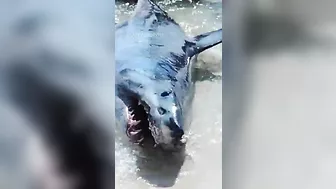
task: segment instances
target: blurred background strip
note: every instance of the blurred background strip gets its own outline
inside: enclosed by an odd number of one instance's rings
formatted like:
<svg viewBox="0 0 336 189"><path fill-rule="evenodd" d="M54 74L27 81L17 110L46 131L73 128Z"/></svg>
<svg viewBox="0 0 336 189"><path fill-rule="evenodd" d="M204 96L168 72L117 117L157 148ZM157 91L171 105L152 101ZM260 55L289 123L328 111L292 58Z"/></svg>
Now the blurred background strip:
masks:
<svg viewBox="0 0 336 189"><path fill-rule="evenodd" d="M241 35L231 40L233 45L241 44L237 54L230 54L235 58L226 64L231 65L226 72L236 74L227 76L236 82L223 87L223 96L231 96L223 104L223 183L225 189L296 189L300 188L321 189L330 189L336 187L334 176L336 172L336 144L335 140L336 132L336 119L335 115L336 105L336 45L336 21L335 2L327 0L318 1L300 0L261 0L241 1L229 1L228 11L231 16L228 26L237 30L231 35ZM242 58L238 56L242 54L246 55Z"/></svg>
<svg viewBox="0 0 336 189"><path fill-rule="evenodd" d="M114 91L114 1L101 0L97 1L67 0L50 1L40 0L0 0L0 156L0 188L7 189L97 189L114 188Z"/></svg>

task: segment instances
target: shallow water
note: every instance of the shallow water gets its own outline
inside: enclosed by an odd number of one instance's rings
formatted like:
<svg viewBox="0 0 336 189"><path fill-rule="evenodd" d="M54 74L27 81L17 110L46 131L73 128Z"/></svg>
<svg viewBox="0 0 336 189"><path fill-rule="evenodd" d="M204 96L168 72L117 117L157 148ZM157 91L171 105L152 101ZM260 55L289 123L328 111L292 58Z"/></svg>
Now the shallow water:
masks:
<svg viewBox="0 0 336 189"><path fill-rule="evenodd" d="M187 131L189 136L185 154L158 154L158 152L141 152L131 145L121 137L118 137L118 132L116 138L116 151L115 156L116 160L116 188L128 189L133 188L145 189L146 188L172 188L176 189L183 188L206 188L211 182L211 189L217 189L222 188L222 101L222 83L221 79L214 79L212 74L221 75L221 60L222 46L219 45L199 55L198 64L200 68L208 70L210 72L201 72L202 76L202 81L196 83L196 93L194 98L191 125L189 130ZM222 2L217 0L213 1L202 1L198 3L194 3L175 1L173 3L166 1L160 1L158 4L172 16L182 27L188 35L195 35L220 28L222 24ZM117 23L127 19L131 15L134 5L116 2L116 21Z"/></svg>

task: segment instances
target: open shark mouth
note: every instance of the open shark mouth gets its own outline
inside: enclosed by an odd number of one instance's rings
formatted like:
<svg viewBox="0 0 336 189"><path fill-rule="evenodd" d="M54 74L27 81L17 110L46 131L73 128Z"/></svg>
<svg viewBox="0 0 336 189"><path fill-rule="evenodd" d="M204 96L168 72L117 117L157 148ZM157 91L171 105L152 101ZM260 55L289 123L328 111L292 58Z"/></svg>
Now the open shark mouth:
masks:
<svg viewBox="0 0 336 189"><path fill-rule="evenodd" d="M139 100L135 97L129 97L129 100L127 106L127 121L126 132L127 136L131 139L131 141L138 144L142 144L146 141L150 141L151 143L155 144L155 136L157 136L157 127L154 127L155 123L151 118L150 113L149 115L150 109L150 107L143 101Z"/></svg>

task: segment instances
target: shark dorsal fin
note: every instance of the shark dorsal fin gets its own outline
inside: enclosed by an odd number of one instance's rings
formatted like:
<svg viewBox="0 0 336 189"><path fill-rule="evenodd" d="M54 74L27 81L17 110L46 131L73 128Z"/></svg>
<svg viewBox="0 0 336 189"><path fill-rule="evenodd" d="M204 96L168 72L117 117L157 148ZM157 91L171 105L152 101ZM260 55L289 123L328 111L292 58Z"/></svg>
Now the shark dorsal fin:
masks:
<svg viewBox="0 0 336 189"><path fill-rule="evenodd" d="M151 0L138 0L134 13L134 16L137 17L146 17L150 14L154 12L157 13L162 14L166 16L168 16L168 14L155 3Z"/></svg>

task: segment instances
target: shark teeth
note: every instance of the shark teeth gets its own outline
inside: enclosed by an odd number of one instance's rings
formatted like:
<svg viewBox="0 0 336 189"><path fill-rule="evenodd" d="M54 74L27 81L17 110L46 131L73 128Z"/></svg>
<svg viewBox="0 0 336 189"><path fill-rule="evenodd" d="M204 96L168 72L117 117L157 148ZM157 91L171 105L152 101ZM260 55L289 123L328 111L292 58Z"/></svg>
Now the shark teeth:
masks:
<svg viewBox="0 0 336 189"><path fill-rule="evenodd" d="M126 110L127 116L126 134L130 140L130 142L141 145L143 145L147 138L144 137L152 135L153 140L157 140L158 135L154 133L157 133L156 129L154 132L149 128L152 126L152 128L157 129L153 126L153 123L154 124L149 117L150 108L146 102L141 100L131 99L131 104L128 106Z"/></svg>
<svg viewBox="0 0 336 189"><path fill-rule="evenodd" d="M131 126L135 126L139 124L141 121L142 120L134 120L130 119L128 122Z"/></svg>
<svg viewBox="0 0 336 189"><path fill-rule="evenodd" d="M128 120L133 120L134 118L134 111L130 111L132 112L128 112L127 117Z"/></svg>
<svg viewBox="0 0 336 189"><path fill-rule="evenodd" d="M139 134L142 130L143 129L138 129L140 130L130 131L130 134L135 135Z"/></svg>
<svg viewBox="0 0 336 189"><path fill-rule="evenodd" d="M129 138L136 143L140 144L144 139L144 137L142 133L142 129L138 127L141 122L141 120L136 120L135 114L135 110L129 108L127 112L127 122L128 128L126 129L126 133Z"/></svg>
<svg viewBox="0 0 336 189"><path fill-rule="evenodd" d="M135 143L140 144L144 141L144 137L143 137L140 139Z"/></svg>

